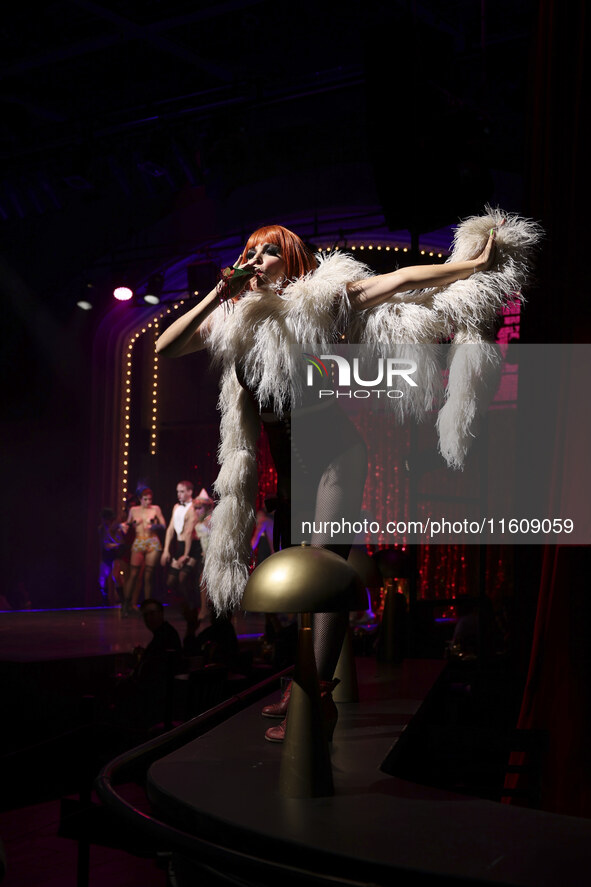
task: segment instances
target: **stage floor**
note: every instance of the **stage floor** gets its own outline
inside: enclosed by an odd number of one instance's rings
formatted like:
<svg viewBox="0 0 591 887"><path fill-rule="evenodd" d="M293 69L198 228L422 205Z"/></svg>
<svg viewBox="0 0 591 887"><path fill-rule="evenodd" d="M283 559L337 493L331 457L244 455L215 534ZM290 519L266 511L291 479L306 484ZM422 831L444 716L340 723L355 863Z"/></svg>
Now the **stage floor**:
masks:
<svg viewBox="0 0 591 887"><path fill-rule="evenodd" d="M262 740L268 721L259 715L265 699L152 765L148 775L149 793L159 816L192 834L255 856L277 860L287 866L328 873L334 877L379 884L396 883L401 875L443 877L487 884L534 886L587 883L591 856L591 821L485 801L411 783L382 773L379 767L444 665L433 660L407 660L402 667L382 667L370 659L358 660L361 702L339 705L339 720L331 749L335 796L312 799L288 799L277 792L282 747Z"/></svg>
<svg viewBox="0 0 591 887"><path fill-rule="evenodd" d="M122 618L119 606L87 609L59 610L7 611L0 613L0 661L18 663L51 661L130 653L136 645L145 646L152 637L139 612L127 618ZM255 639L264 632L264 615L240 613L234 619L235 630L241 640ZM182 640L186 623L176 608L165 607L165 617L178 631ZM208 625L204 621L200 626L200 631Z"/></svg>

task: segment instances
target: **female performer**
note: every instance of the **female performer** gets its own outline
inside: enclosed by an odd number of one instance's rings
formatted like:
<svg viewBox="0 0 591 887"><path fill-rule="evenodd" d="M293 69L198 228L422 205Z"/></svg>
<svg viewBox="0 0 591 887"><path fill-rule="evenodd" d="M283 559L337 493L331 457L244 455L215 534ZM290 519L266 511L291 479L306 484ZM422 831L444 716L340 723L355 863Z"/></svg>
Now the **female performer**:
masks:
<svg viewBox="0 0 591 887"><path fill-rule="evenodd" d="M124 598L121 611L122 616L128 616L136 607L139 594L138 575L143 565L144 568L144 595L146 599L152 598L153 580L153 571L158 562L163 547L155 528L163 529L165 525L163 514L159 506L152 504L153 492L149 489L144 489L141 494L140 505L131 507L129 514L127 524L135 526L135 536L131 550L131 569L124 590Z"/></svg>
<svg viewBox="0 0 591 887"><path fill-rule="evenodd" d="M101 558L99 568L99 587L105 604L116 603L123 598L123 592L121 577L127 575L127 564L122 558L125 548L124 532L120 523L116 522L114 509L106 507L101 510L101 522L98 528L101 553Z"/></svg>
<svg viewBox="0 0 591 887"><path fill-rule="evenodd" d="M290 425L295 359L290 346L312 344L326 351L332 343L344 340L368 344L393 342L432 343L459 334L459 345L469 341L486 342L498 308L526 282L526 248L536 242L539 232L533 223L497 212L467 220L458 231L454 253L445 264L407 267L378 276L350 256L338 251L318 260L296 234L276 224L253 232L236 266L226 270L220 284L162 334L156 346L160 355L176 357L207 347L222 366L220 471L214 488L221 500L216 508L204 576L208 591L218 612L239 604L248 575L257 485L256 446L261 420L266 430L278 476L278 506L275 513L275 548L289 544L290 471L292 451ZM320 425L315 441L329 438L326 461L319 470L315 520L323 521L360 508L366 464L365 446L356 429L343 414L331 407L314 418ZM348 618L346 613L318 614L314 618L314 648L323 695L328 697ZM461 464L470 430L465 423L451 434L440 425L441 449L449 464ZM312 537L312 544L328 547L347 558L348 546L332 546L327 538ZM282 741L285 724L267 730L266 739ZM472 359L457 353L464 364ZM472 376L478 375L479 366L472 366ZM448 390L447 407L454 394Z"/></svg>

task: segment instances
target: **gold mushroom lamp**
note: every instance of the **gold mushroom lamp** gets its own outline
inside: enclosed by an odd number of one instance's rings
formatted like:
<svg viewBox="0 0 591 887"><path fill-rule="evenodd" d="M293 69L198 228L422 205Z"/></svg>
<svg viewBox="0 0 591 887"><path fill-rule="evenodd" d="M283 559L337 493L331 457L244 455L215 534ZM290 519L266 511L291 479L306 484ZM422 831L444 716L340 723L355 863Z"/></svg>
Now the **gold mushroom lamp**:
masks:
<svg viewBox="0 0 591 887"><path fill-rule="evenodd" d="M362 609L366 602L366 591L356 571L341 557L325 549L304 545L282 550L265 559L253 572L247 584L242 600L242 609L252 612L280 612L301 614L297 651L287 723L286 735L282 750L279 785L281 795L293 798L319 797L332 795L334 791L328 743L322 721L320 692L312 640L312 613Z"/></svg>

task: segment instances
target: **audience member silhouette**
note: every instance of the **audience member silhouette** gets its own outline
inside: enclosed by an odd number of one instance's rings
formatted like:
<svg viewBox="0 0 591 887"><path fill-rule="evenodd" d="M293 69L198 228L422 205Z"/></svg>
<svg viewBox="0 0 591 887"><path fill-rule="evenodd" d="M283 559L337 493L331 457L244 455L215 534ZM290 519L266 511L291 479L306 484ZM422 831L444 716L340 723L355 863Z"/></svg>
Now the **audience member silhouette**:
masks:
<svg viewBox="0 0 591 887"><path fill-rule="evenodd" d="M216 615L210 604L210 624L200 633L196 634L199 623L199 618L188 618L186 634L183 643L183 654L188 657L203 657L204 664L218 664L232 667L238 654L238 640L229 614Z"/></svg>
<svg viewBox="0 0 591 887"><path fill-rule="evenodd" d="M143 601L140 608L146 626L152 634L152 638L146 647L138 646L133 649L135 664L132 673L118 684L112 709L112 714L117 722L128 727L146 728L165 719L165 710L171 699L173 677L184 669L184 663L180 636L174 627L164 618L164 609L161 602L151 597Z"/></svg>

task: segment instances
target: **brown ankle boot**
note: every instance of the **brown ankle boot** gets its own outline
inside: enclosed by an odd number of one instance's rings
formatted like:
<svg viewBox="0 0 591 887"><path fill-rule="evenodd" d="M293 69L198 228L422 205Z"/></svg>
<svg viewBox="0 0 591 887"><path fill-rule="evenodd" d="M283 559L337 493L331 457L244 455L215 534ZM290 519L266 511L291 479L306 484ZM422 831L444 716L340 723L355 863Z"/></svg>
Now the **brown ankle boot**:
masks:
<svg viewBox="0 0 591 887"><path fill-rule="evenodd" d="M264 736L267 741L276 743L280 743L284 741L286 732L286 719L284 718L280 723L267 729Z"/></svg>
<svg viewBox="0 0 591 887"><path fill-rule="evenodd" d="M277 703L267 705L263 708L261 713L264 717L275 718L285 718L288 708L289 701L291 694L292 683L290 680L279 702Z"/></svg>
<svg viewBox="0 0 591 887"><path fill-rule="evenodd" d="M326 737L329 743L332 740L338 717L338 709L332 697L332 692L338 683L338 679L328 682L324 681L320 681L321 710L323 723ZM270 742L280 743L284 741L286 732L287 717L280 724L268 728L265 734L265 739ZM291 681L288 690L291 692Z"/></svg>

